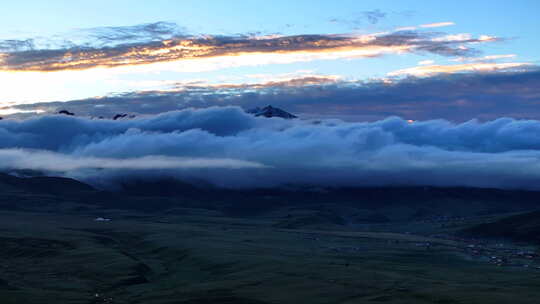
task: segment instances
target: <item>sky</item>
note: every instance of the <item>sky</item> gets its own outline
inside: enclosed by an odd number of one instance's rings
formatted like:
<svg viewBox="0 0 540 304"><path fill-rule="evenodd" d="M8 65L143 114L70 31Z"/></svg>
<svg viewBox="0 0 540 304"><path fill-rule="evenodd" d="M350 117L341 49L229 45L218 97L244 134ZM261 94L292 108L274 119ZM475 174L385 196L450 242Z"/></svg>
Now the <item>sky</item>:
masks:
<svg viewBox="0 0 540 304"><path fill-rule="evenodd" d="M0 23L0 144L0 170L20 174L22 169L75 178L104 188L129 179L177 178L186 181L204 181L221 187L269 187L292 184L326 186L420 185L484 187L540 190L540 70L539 1L203 1L29 1L3 2ZM297 115L297 119L255 117L245 110L272 105ZM118 114L127 114L124 119L111 119ZM58 115L64 109L76 115Z"/></svg>
<svg viewBox="0 0 540 304"><path fill-rule="evenodd" d="M153 114L193 107L199 108L215 105L236 105L247 109L272 103L307 118L338 118L350 121L370 121L394 115L415 120L443 118L459 122L476 118L488 120L504 116L535 119L540 113L531 106L538 102L537 76L540 21L535 15L540 7L538 1L398 1L293 1L106 1L78 2L57 0L48 2L31 1L3 3L4 13L0 21L0 115L21 114L31 115L53 113L65 108L80 115L91 116L111 116L116 113ZM516 74L504 83L516 89L514 95L498 92L489 84L512 73ZM471 78L477 87L476 94L458 84L460 77ZM445 96L450 91L455 97ZM527 79L526 87L521 78Z"/></svg>

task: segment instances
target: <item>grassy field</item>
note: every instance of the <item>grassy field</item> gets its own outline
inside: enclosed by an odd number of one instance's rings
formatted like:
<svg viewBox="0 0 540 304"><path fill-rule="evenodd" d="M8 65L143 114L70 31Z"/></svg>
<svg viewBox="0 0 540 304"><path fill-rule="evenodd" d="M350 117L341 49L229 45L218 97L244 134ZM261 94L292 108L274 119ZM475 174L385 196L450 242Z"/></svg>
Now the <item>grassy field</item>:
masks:
<svg viewBox="0 0 540 304"><path fill-rule="evenodd" d="M279 227L273 217L232 218L204 209L179 209L175 214L148 214L131 211L110 210L104 215L112 221L98 222L94 213L53 214L9 211L0 213L0 298L2 303L281 303L536 303L540 297L540 270L496 266L480 261L468 259L454 249L458 242L396 232L361 232L311 228L291 229ZM429 248L418 244L431 243Z"/></svg>
<svg viewBox="0 0 540 304"><path fill-rule="evenodd" d="M223 303L265 304L274 303L465 303L540 303L540 259L537 245L538 213L526 213L537 208L540 194L533 192L451 188L401 188L331 189L327 191L290 191L271 189L240 191L195 188L174 182L137 184L123 192L100 191L74 180L44 177L25 179L0 174L0 304L69 303L77 304L118 303L194 304ZM503 238L514 238L519 244ZM101 217L111 221L95 221Z"/></svg>

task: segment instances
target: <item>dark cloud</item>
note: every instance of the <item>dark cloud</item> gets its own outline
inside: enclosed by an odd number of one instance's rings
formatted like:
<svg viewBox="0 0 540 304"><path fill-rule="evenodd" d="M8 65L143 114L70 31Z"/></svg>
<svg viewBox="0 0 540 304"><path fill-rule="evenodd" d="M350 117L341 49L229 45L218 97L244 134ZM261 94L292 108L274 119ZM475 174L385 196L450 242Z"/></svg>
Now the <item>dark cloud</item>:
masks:
<svg viewBox="0 0 540 304"><path fill-rule="evenodd" d="M540 70L531 69L527 71L513 72L454 74L422 78L409 77L392 83L380 82L344 82L333 79L310 77L262 84L225 86L184 85L176 92L161 92L157 91L126 93L108 97L67 102L43 103L13 106L17 109L29 111L43 110L49 112L56 112L62 109L68 109L78 115L99 116L111 117L118 113L153 114L192 107L201 108L216 105L238 105L247 109L270 104L282 107L302 117L338 117L349 120L377 120L393 115L418 120L441 118L453 121L464 121L475 118L490 120L505 116L517 118L540 119Z"/></svg>
<svg viewBox="0 0 540 304"><path fill-rule="evenodd" d="M35 44L33 39L25 39L23 40L12 39L8 40L0 40L0 52L17 52L33 50L35 49Z"/></svg>
<svg viewBox="0 0 540 304"><path fill-rule="evenodd" d="M381 20L387 17L387 13L382 11L379 9L373 9L375 10L363 11L359 13L356 13L354 18L331 18L328 22L335 23L339 23L344 25L353 29L358 29L362 26L365 26L366 21L372 25L376 24Z"/></svg>
<svg viewBox="0 0 540 304"><path fill-rule="evenodd" d="M377 24L381 19L385 18L387 14L384 12L378 9L374 9L376 10L366 11L362 12L362 15L367 19L369 23L373 24Z"/></svg>
<svg viewBox="0 0 540 304"><path fill-rule="evenodd" d="M175 24L162 22L128 27L103 27L88 30L89 41L77 43L65 39L58 43L58 48L38 48L31 40L11 41L0 41L0 70L25 71L53 71L134 65L183 60L188 59L227 56L249 53L281 53L308 52L319 53L349 50L368 50L370 53L364 57L381 56L388 53L417 52L421 53L425 52L447 56L471 56L478 52L473 48L462 48L464 44L488 42L482 39L466 37L449 40L432 38L445 35L442 33L436 33L413 31L404 31L363 37L352 35L307 35L285 36L264 36L256 37L249 35L227 36L185 36ZM383 13L375 11L369 14L373 20ZM497 41L494 37L488 41Z"/></svg>
<svg viewBox="0 0 540 304"><path fill-rule="evenodd" d="M409 123L405 120L395 117L369 123L348 123L337 120L312 121L256 118L235 107L225 107L171 112L155 116L124 121L96 120L66 116L46 116L22 121L6 120L0 121L0 167L4 169L34 169L59 171L69 176L91 181L134 176L167 176L203 179L221 186L234 187L269 186L290 183L326 185L409 185L465 186L538 189L540 150L540 121L503 118L483 123L473 121L457 124L442 120ZM140 164L148 163L155 167Z"/></svg>
<svg viewBox="0 0 540 304"><path fill-rule="evenodd" d="M186 30L171 22L155 22L157 23L152 23L130 26L108 27L100 27L81 30L81 32L86 34L91 40L94 45L106 46L109 47L126 43L141 43L182 37L186 37Z"/></svg>
<svg viewBox="0 0 540 304"><path fill-rule="evenodd" d="M172 22L157 22L128 26L106 27L99 27L76 30L62 35L55 35L51 37L36 37L25 39L16 39L0 40L0 52L7 53L14 53L39 50L41 51L54 50L59 50L65 52L71 49L94 49L112 47L124 44L148 43L167 39L187 37L186 30Z"/></svg>

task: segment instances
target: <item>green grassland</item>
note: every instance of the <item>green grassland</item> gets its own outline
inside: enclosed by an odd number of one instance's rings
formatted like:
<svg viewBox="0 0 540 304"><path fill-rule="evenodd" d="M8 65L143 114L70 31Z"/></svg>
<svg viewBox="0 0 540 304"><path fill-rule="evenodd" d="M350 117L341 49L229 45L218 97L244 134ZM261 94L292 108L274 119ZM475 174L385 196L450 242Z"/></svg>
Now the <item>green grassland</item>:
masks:
<svg viewBox="0 0 540 304"><path fill-rule="evenodd" d="M194 196L176 197L135 196L96 192L78 185L73 193L58 193L63 188L53 187L54 193L40 186L38 190L19 187L10 181L0 196L0 303L94 303L155 303L159 304L232 303L343 303L540 303L540 265L537 260L526 261L531 267L498 266L486 261L484 255L499 254L500 250L491 248L499 239L486 239L486 254L471 255L468 240L440 237L435 235L459 235L475 227L497 222L504 215L479 213L464 219L445 221L422 220L435 208L440 211L439 197L427 204L397 204L384 209L362 204L333 203L327 196L313 204L306 202L310 199L294 197L284 203L278 203L283 197L250 196L242 203L261 204L247 213L234 208L234 196L214 196L198 200ZM512 249L537 250L536 244L525 242L508 244ZM480 203L470 203L474 212L483 208ZM403 214L422 214L416 220ZM97 217L111 218L111 221L95 221ZM273 208L262 208L271 200ZM456 213L466 213L460 208Z"/></svg>
<svg viewBox="0 0 540 304"><path fill-rule="evenodd" d="M408 234L381 232L358 232L275 228L270 220L231 218L198 212L194 215L170 216L144 216L128 212L110 212L110 222L96 222L91 215L57 215L49 213L5 212L0 214L0 297L3 303L372 303L537 303L540 296L540 271L498 267L478 261L468 260L451 250L452 242ZM433 248L417 247L418 243L430 241Z"/></svg>

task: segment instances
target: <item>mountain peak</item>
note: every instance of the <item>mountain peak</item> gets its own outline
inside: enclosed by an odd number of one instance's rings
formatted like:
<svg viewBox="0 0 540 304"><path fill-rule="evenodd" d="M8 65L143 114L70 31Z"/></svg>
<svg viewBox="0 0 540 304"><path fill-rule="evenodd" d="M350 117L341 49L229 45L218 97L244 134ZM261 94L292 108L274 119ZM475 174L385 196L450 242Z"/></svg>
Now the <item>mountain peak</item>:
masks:
<svg viewBox="0 0 540 304"><path fill-rule="evenodd" d="M60 114L71 116L74 116L75 114L71 112L68 112L70 111L63 109L65 110L61 110L57 113Z"/></svg>
<svg viewBox="0 0 540 304"><path fill-rule="evenodd" d="M298 117L281 109L276 107L271 107L273 106L269 105L263 108L257 107L253 109L247 111L247 112L256 116L259 117L261 116L270 118L271 117L280 117L286 119L291 119L296 118Z"/></svg>

